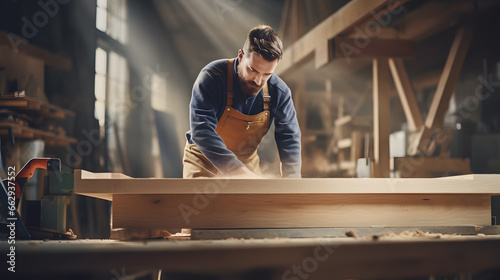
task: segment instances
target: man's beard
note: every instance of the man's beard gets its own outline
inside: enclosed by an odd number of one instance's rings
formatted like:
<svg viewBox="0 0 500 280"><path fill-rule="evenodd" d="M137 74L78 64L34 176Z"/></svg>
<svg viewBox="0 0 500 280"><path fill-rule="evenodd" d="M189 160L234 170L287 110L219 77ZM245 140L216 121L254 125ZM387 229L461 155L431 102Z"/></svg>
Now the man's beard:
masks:
<svg viewBox="0 0 500 280"><path fill-rule="evenodd" d="M240 66L238 65L237 69L239 81L239 86L245 98L248 98L256 96L259 92L261 90L262 86L258 86L255 82L251 81L248 81L244 80L242 71L240 70Z"/></svg>

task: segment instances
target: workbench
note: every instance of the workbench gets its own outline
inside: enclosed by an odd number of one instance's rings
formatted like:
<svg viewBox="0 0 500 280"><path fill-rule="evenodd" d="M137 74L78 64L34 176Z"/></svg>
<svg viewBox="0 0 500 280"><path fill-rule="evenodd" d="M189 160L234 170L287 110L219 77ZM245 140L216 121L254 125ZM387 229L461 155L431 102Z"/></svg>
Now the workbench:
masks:
<svg viewBox="0 0 500 280"><path fill-rule="evenodd" d="M223 178L207 179L183 179L131 178L122 174L98 173L75 170L75 193L113 201L113 227L145 230L191 228L191 240L155 239L136 241L104 241L22 242L18 245L20 270L23 263L30 263L31 274L72 276L84 274L110 278L114 276L154 274L160 271L165 279L396 279L450 275L464 279L500 279L500 228L491 224L491 197L500 194L500 175L475 175L430 179L356 179L340 178L318 179L268 179L256 180ZM404 232L414 232L417 228L434 234L408 237ZM186 220L181 205L190 206L194 212ZM44 264L36 263L39 258L44 258ZM57 268L46 264L57 264Z"/></svg>
<svg viewBox="0 0 500 280"><path fill-rule="evenodd" d="M191 240L181 241L153 240L148 241L124 242L104 240L52 241L16 241L16 273L11 273L3 269L0 273L0 279L119 279L126 276L136 276L161 272L163 279L323 279L394 279L422 277L427 280L432 275L456 275L448 279L477 279L499 279L500 271L500 236L469 236L463 237L431 238L424 237L412 238L391 238L375 240L371 238L307 238L243 240L239 239L200 241ZM6 252L9 245L3 241L0 245L0 252Z"/></svg>

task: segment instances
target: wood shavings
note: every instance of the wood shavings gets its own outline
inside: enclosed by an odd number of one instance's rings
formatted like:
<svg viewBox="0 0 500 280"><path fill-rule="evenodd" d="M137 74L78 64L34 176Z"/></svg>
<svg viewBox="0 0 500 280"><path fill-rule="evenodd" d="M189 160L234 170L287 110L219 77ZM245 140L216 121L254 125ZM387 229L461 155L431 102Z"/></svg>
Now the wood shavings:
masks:
<svg viewBox="0 0 500 280"><path fill-rule="evenodd" d="M350 230L350 231L345 232L345 236L348 237L352 237L356 238L358 237L356 233L354 231Z"/></svg>
<svg viewBox="0 0 500 280"><path fill-rule="evenodd" d="M425 238L434 239L447 238L456 237L460 235L453 234L449 234L433 233L425 232L418 230L414 230L412 231L404 231L400 233L397 234L393 232L386 233L384 234L376 235L361 237L361 239L372 240L374 241L392 239L398 239L421 238ZM346 231L346 235L347 237L347 233Z"/></svg>

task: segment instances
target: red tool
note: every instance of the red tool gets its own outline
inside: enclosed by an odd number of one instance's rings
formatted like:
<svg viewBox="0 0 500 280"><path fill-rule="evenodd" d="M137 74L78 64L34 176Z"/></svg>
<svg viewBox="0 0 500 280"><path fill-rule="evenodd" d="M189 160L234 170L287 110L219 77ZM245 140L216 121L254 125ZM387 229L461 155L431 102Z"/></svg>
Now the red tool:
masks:
<svg viewBox="0 0 500 280"><path fill-rule="evenodd" d="M21 169L15 177L15 191L16 207L18 206L19 202L24 190L24 188L29 178L33 176L34 171L39 168L41 169L53 171L61 171L61 164L60 159L54 158L33 158L26 163ZM7 180L8 179L4 180L4 185L7 186Z"/></svg>

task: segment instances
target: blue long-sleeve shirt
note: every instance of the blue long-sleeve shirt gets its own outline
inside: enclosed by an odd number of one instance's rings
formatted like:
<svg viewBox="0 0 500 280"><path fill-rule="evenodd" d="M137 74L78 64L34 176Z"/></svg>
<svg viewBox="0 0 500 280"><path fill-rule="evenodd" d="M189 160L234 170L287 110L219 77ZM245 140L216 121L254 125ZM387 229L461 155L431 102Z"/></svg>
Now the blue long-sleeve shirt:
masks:
<svg viewBox="0 0 500 280"><path fill-rule="evenodd" d="M206 157L223 173L233 171L245 165L238 160L235 154L228 149L219 135L215 131L218 122L224 111L227 100L227 59L222 59L211 62L201 70L193 86L190 107L190 130L185 134L189 144L195 144ZM301 161L301 147L300 140L301 134L292 100L291 91L281 78L273 73L267 82L271 98L270 107L270 126L274 119L275 129L275 138L282 166L283 177L300 177ZM235 59L233 70L234 81L233 86L233 100L232 107L245 115L255 115L263 111L263 96L262 89L256 96L245 99L239 87L237 71L238 59Z"/></svg>

